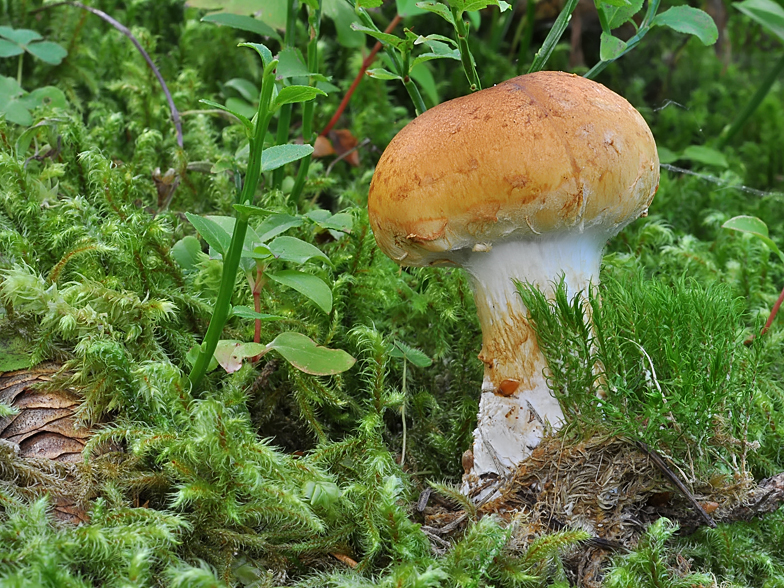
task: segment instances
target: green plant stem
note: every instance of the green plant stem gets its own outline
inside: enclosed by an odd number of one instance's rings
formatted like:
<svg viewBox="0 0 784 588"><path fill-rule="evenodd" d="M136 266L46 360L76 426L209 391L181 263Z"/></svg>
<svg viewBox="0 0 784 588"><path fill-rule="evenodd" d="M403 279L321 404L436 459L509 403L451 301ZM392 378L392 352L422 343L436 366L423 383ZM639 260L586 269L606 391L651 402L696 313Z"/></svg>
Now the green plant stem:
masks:
<svg viewBox="0 0 784 588"><path fill-rule="evenodd" d="M773 84L784 70L784 53L769 71L751 99L738 114L730 125L723 130L716 143L716 148L720 149L726 145L728 141L732 139L744 125L748 119L757 109L769 92Z"/></svg>
<svg viewBox="0 0 784 588"><path fill-rule="evenodd" d="M452 12L457 40L459 50L462 64L472 92L481 90L481 84L467 40L468 36L468 29L463 18L463 12L453 7Z"/></svg>
<svg viewBox="0 0 784 588"><path fill-rule="evenodd" d="M24 52L19 55L18 63L17 80L18 84L21 88L22 82L23 62Z"/></svg>
<svg viewBox="0 0 784 588"><path fill-rule="evenodd" d="M384 49L390 60L396 73L402 78L404 86L410 97L414 106L417 117L427 110L420 92L413 80L409 77L409 72L404 70L395 49L384 43ZM376 31L380 32L367 11L361 8L357 8L356 13L364 25Z"/></svg>
<svg viewBox="0 0 784 588"><path fill-rule="evenodd" d="M287 0L287 16L286 27L283 46L286 48L293 46L295 42L296 22L298 9L297 0ZM276 145L281 145L287 143L289 139L289 130L293 105L291 104L285 104L280 109L278 124L276 135ZM280 189L286 171L282 167L274 171L273 170L272 185L275 189Z"/></svg>
<svg viewBox="0 0 784 588"><path fill-rule="evenodd" d="M519 38L518 58L517 71L521 74L523 65L526 61L527 54L530 48L534 30L535 20L535 11L536 5L533 0L528 0L526 6L526 13L524 17L520 22L513 41L513 47Z"/></svg>
<svg viewBox="0 0 784 588"><path fill-rule="evenodd" d="M405 357L403 359L403 377L402 382L403 402L401 408L401 413L403 433L400 467L403 468L405 462L407 434L406 415L405 406L407 394L407 384L406 380L407 370L407 361Z"/></svg>
<svg viewBox="0 0 784 588"><path fill-rule="evenodd" d="M189 375L189 379L194 390L198 388L206 372L228 318L238 269L248 225L248 217L238 214L229 248L225 255L219 291L211 319L197 358ZM252 202L261 174L261 162L264 139L270 122L269 107L275 80L276 60L267 65L264 72L254 135L250 141L250 154L246 176L240 198L241 203L248 204Z"/></svg>
<svg viewBox="0 0 784 588"><path fill-rule="evenodd" d="M307 62L309 72L316 72L318 65L318 39L320 26L321 12L321 1L319 0L319 6L317 10L309 16L310 26L310 38L307 48L308 57ZM309 155L301 160L294 186L291 193L290 198L293 202L298 202L301 196L307 176L312 155ZM313 144L314 140L312 128L314 107L314 101L308 101L303 106L302 131L303 143L309 144ZM310 83L312 86L315 82L311 79Z"/></svg>
<svg viewBox="0 0 784 588"><path fill-rule="evenodd" d="M623 56L635 47L647 33L650 29L657 12L660 4L660 0L649 0L647 11L645 16L636 34L627 41L625 50L613 60L601 61L592 67L584 76L586 79L593 79L607 67L611 63Z"/></svg>
<svg viewBox="0 0 784 588"><path fill-rule="evenodd" d="M527 73L534 73L542 70L554 50L567 27L572 14L577 6L579 0L568 0L556 19L541 48L536 54L532 63Z"/></svg>

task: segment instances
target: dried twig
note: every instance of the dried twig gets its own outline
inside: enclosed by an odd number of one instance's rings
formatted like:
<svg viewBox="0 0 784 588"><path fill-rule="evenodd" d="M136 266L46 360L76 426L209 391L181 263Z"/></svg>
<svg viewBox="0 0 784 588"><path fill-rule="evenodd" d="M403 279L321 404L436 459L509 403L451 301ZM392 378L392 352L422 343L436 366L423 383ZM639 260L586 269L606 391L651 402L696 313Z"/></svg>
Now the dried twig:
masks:
<svg viewBox="0 0 784 588"><path fill-rule="evenodd" d="M711 516L705 510L695 498L680 479L667 465L661 456L642 442L638 441L637 446L647 454L668 480L674 484L680 492L684 495L707 525L712 528L716 528L716 524Z"/></svg>
<svg viewBox="0 0 784 588"><path fill-rule="evenodd" d="M160 72L149 55L128 28L101 10L85 5L80 2L69 0L45 5L37 10L47 9L63 5L73 6L89 12L99 17L111 25L129 39L141 54L145 60L160 84L167 99L176 131L178 147L183 147L183 135L181 121L179 112L175 105L171 94Z"/></svg>
<svg viewBox="0 0 784 588"><path fill-rule="evenodd" d="M379 40L374 46L370 53L364 60L357 75L342 100L331 120L319 134L325 137L335 125L341 116L348 104L353 94L363 77L365 73L374 60L377 54L382 49L382 44ZM388 34L393 31L403 18L399 15L396 15L384 32Z"/></svg>

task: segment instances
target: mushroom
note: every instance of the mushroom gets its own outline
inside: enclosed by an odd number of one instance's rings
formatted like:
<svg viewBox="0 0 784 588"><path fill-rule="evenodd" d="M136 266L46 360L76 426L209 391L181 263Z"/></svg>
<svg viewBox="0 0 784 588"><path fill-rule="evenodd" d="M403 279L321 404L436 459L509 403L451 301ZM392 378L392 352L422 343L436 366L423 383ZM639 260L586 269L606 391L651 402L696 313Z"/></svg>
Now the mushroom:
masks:
<svg viewBox="0 0 784 588"><path fill-rule="evenodd" d="M485 365L477 427L474 433L472 470L466 479L471 487L487 477L506 476L537 447L547 425L556 430L563 422L563 412L547 385L547 367L514 281L533 284L552 297L554 285L562 276L570 294L576 295L598 282L602 252L607 240L636 218L645 215L659 184L659 163L654 139L644 119L626 100L598 83L562 72L540 72L511 79L496 86L439 105L416 118L393 139L381 157L374 174L368 199L369 221L380 249L400 264L414 266L461 265L470 277L483 337L480 359Z"/></svg>

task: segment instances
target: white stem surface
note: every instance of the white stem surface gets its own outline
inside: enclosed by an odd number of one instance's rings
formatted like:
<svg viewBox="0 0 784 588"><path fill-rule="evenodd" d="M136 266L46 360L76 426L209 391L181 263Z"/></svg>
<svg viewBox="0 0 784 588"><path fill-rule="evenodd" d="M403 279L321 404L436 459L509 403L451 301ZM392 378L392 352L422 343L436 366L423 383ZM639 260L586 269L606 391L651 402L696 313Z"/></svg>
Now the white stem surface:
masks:
<svg viewBox="0 0 784 588"><path fill-rule="evenodd" d="M545 376L547 365L527 319L527 311L516 289L514 280L535 285L549 297L553 294L554 286L563 276L571 297L598 282L601 255L607 236L603 233L586 232L573 235L566 234L534 240L500 243L481 251L463 252L459 259L455 258L470 274L483 335L483 345L479 358L486 364L477 427L474 432L473 467L466 480L472 486L480 482L480 477L490 474L505 476L530 454L540 441L546 425L558 429L563 419L563 414L558 403L549 390Z"/></svg>

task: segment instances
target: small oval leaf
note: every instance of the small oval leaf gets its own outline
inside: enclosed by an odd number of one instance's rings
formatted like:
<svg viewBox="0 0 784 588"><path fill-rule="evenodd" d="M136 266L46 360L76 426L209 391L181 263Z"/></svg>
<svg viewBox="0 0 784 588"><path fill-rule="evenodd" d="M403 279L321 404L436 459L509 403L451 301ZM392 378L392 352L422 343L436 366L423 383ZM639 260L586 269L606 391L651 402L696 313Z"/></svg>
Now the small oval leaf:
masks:
<svg viewBox="0 0 784 588"><path fill-rule="evenodd" d="M351 368L356 360L343 350L337 350L319 346L311 339L299 333L289 332L278 335L272 342L267 345L267 349L274 349L296 368L306 373L314 375L332 375L343 372Z"/></svg>
<svg viewBox="0 0 784 588"><path fill-rule="evenodd" d="M262 152L262 172L272 171L281 167L286 164L303 158L313 153L313 147L309 145L302 145L286 144L269 147Z"/></svg>
<svg viewBox="0 0 784 588"><path fill-rule="evenodd" d="M319 249L313 245L295 237L285 236L281 236L273 240L269 245L269 249L275 256L284 261L289 261L295 263L302 264L312 259L320 259L328 263L330 262L329 258Z"/></svg>
<svg viewBox="0 0 784 588"><path fill-rule="evenodd" d="M230 245L231 239L231 234L225 230L220 224L208 218L186 213L188 219L207 243L222 255L224 256Z"/></svg>
<svg viewBox="0 0 784 588"><path fill-rule="evenodd" d="M331 312L332 304L332 292L328 285L320 278L316 276L295 270L284 270L275 273L269 272L265 272L265 276L281 284L289 287L299 292L310 299L321 309L328 314Z"/></svg>
<svg viewBox="0 0 784 588"><path fill-rule="evenodd" d="M675 6L656 16L653 21L653 26L666 26L678 32L693 35L699 38L704 45L710 45L715 44L718 39L718 30L716 25L712 18L704 11L688 6Z"/></svg>

